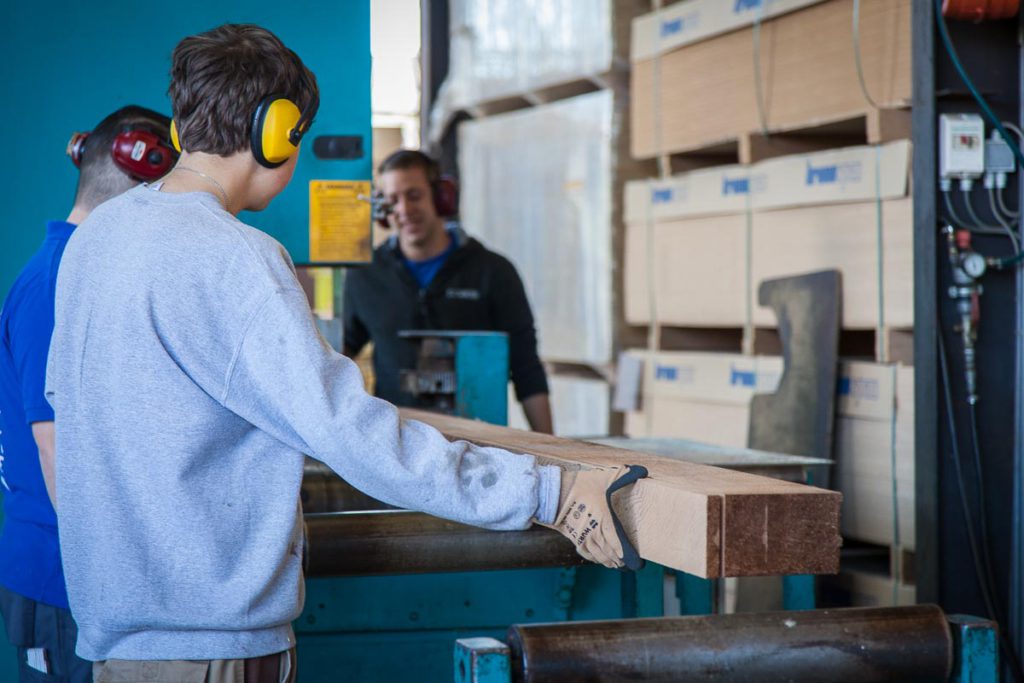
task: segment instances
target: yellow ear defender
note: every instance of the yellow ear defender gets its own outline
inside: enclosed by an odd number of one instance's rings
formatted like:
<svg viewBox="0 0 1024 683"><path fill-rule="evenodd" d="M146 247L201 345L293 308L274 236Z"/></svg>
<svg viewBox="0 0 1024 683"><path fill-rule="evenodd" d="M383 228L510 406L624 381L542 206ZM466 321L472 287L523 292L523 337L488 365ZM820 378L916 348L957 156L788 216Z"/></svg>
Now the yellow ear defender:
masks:
<svg viewBox="0 0 1024 683"><path fill-rule="evenodd" d="M250 144L253 155L260 164L268 168L276 168L286 162L297 150L302 138L309 128L312 121L312 113L316 111L319 101L317 97L305 112L300 111L296 104L282 95L270 95L261 100L253 114ZM170 126L171 143L178 152L182 151L176 123L173 119Z"/></svg>
<svg viewBox="0 0 1024 683"><path fill-rule="evenodd" d="M176 122L172 119L170 126L170 138L174 149L180 154L182 150L176 126Z"/></svg>
<svg viewBox="0 0 1024 683"><path fill-rule="evenodd" d="M281 95L270 95L261 101L254 112L252 129L251 150L256 160L262 165L268 168L275 168L286 162L296 151L303 136L308 129L311 117L301 111L292 101Z"/></svg>

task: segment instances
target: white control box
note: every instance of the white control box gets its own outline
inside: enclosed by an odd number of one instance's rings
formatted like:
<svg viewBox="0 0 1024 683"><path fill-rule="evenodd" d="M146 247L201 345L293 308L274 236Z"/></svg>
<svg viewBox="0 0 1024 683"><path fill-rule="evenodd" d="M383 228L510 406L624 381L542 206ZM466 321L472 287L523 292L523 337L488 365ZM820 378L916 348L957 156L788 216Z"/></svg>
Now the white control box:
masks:
<svg viewBox="0 0 1024 683"><path fill-rule="evenodd" d="M947 179L978 178L985 172L985 150L984 123L981 115L971 114L942 114L939 121L940 165L940 178Z"/></svg>

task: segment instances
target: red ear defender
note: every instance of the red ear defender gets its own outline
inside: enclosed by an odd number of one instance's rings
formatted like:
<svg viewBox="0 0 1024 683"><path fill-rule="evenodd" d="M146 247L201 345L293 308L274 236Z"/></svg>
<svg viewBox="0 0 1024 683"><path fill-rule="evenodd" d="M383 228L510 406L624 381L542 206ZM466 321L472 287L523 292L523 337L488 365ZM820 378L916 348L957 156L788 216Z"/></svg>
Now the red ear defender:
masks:
<svg viewBox="0 0 1024 683"><path fill-rule="evenodd" d="M372 194L371 205L371 214L373 219L379 227L386 229L390 229L389 216L393 211L393 207L389 204L384 196L382 191L377 190Z"/></svg>
<svg viewBox="0 0 1024 683"><path fill-rule="evenodd" d="M446 175L442 175L433 185L433 197L436 214L441 217L446 218L455 216L458 212L458 184L456 178Z"/></svg>
<svg viewBox="0 0 1024 683"><path fill-rule="evenodd" d="M90 133L76 132L72 134L67 144L66 153L76 167L80 167L85 143Z"/></svg>
<svg viewBox="0 0 1024 683"><path fill-rule="evenodd" d="M143 128L136 128L123 131L114 140L111 152L114 161L118 167L134 179L145 181L157 179L166 174L179 156L166 141L151 131Z"/></svg>

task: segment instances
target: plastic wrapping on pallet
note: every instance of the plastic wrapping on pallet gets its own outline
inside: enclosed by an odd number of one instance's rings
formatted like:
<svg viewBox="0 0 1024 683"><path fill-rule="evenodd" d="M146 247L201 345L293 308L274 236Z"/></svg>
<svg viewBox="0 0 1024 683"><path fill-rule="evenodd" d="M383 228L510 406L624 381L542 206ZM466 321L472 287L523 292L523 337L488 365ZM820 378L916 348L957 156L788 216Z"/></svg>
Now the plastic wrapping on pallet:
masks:
<svg viewBox="0 0 1024 683"><path fill-rule="evenodd" d="M457 107L469 106L477 103L516 95L579 78L603 74L611 68L614 54L611 0L450 0L450 60L448 82L450 103Z"/></svg>
<svg viewBox="0 0 1024 683"><path fill-rule="evenodd" d="M608 383L601 379L563 375L550 375L549 384L555 435L567 438L578 438L604 436L609 433L610 387ZM530 429L521 406L515 399L511 386L509 392L509 427L521 429Z"/></svg>
<svg viewBox="0 0 1024 683"><path fill-rule="evenodd" d="M612 247L613 131L613 93L601 91L547 105L464 123L459 128L459 164L461 171L461 217L467 231L513 262L522 277L535 316L541 356L547 360L592 364L611 363L613 346L612 290L613 262Z"/></svg>

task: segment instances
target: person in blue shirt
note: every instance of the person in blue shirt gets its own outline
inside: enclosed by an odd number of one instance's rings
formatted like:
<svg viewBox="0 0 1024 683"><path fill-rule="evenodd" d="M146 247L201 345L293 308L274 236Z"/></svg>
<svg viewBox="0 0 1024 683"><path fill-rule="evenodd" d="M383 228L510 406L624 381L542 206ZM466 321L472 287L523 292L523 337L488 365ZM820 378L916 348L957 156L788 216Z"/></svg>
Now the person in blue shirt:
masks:
<svg viewBox="0 0 1024 683"><path fill-rule="evenodd" d="M169 141L170 118L148 109L129 105L105 117L92 132L73 135L67 152L80 171L74 205L66 220L48 222L45 239L14 282L0 311L0 491L4 506L4 524L0 532L0 608L8 640L17 649L20 680L24 683L40 681L91 681L92 665L74 655L77 630L70 613L58 540L54 470L54 413L44 394L46 361L54 322L55 283L63 250L76 225L85 219L96 206L146 180L158 179L170 169L177 157Z"/></svg>

